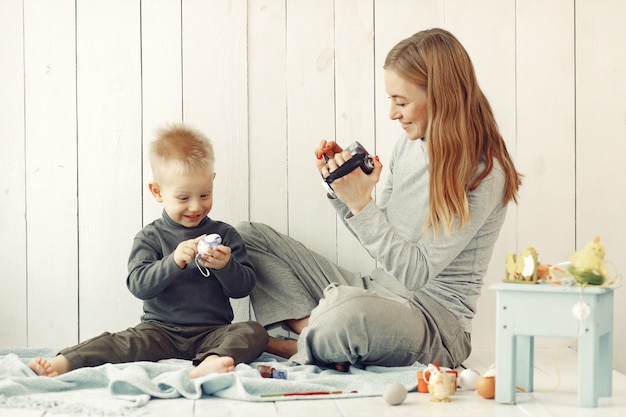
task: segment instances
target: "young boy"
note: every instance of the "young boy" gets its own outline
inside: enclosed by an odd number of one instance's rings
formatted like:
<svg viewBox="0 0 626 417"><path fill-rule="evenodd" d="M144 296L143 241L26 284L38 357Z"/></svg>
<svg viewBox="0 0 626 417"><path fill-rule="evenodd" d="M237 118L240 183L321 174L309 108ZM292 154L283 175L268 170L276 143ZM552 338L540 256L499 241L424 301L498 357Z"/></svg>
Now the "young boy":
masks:
<svg viewBox="0 0 626 417"><path fill-rule="evenodd" d="M214 154L211 143L202 133L182 125L174 125L160 131L158 137L151 145L149 156L154 180L147 185L155 198L164 208L162 217L142 229L135 237L129 259L127 285L132 294L143 300L144 313L140 325L114 334L108 332L62 351L49 361L38 357L28 364L37 375L53 377L77 368L112 363L139 361L156 361L169 358L192 360L195 366L190 372L190 377L194 378L211 373L223 373L232 371L237 363L254 361L264 350L269 339L266 330L256 322L231 323L235 317L228 298L241 298L250 294L256 282L255 272L249 260L242 238L231 225L207 218L213 204ZM223 243L196 259L198 253L197 244L206 234L220 234Z"/></svg>

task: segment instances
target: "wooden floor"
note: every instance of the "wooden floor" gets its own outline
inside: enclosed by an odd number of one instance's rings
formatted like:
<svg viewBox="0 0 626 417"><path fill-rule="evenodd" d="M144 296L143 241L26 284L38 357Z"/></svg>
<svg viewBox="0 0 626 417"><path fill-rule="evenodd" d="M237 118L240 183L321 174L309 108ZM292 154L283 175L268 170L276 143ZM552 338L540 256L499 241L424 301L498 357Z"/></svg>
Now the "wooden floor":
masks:
<svg viewBox="0 0 626 417"><path fill-rule="evenodd" d="M472 391L459 390L452 398L451 403L438 403L430 402L428 394L410 393L404 403L398 406L391 406L385 403L381 397L371 397L351 399L297 400L258 403L226 400L212 397L198 400L177 399L151 400L146 407L149 417L198 417L202 416L221 417L231 416L238 417L373 417L414 417L418 416L473 417L503 416L508 417L548 416L569 417L607 417L626 416L626 375L613 371L613 395L609 398L600 398L598 408L577 408L577 353L568 349L563 350L551 349L535 349L535 393L517 393L517 404L497 404L494 400L485 400ZM482 373L486 371L495 360L492 352L475 350L465 365ZM0 417L49 417L53 414L29 410L14 410L0 409Z"/></svg>

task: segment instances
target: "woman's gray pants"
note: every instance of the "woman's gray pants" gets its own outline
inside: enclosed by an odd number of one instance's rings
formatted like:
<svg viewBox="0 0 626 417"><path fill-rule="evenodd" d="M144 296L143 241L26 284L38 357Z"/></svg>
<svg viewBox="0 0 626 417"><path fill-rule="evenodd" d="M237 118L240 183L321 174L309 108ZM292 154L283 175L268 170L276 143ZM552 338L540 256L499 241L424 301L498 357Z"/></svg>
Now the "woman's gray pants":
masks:
<svg viewBox="0 0 626 417"><path fill-rule="evenodd" d="M290 360L297 363L324 365L347 362L361 365L404 366L419 362L423 364L438 362L441 366L456 367L469 356L471 345L469 334L463 332L455 316L422 292L411 294L400 286L389 289L379 282L389 282L390 276L380 269L375 269L369 277L348 271L309 249L294 239L279 233L265 224L244 222L236 226L245 241L249 257L256 270L257 284L251 295L251 301L257 321L269 328L288 320L309 317L309 323L298 339L298 352Z"/></svg>

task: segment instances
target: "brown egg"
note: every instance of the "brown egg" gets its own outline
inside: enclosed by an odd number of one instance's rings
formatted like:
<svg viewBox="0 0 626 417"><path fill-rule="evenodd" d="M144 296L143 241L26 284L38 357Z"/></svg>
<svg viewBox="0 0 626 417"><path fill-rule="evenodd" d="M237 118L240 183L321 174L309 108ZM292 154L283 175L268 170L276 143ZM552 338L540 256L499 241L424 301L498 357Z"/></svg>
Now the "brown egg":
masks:
<svg viewBox="0 0 626 417"><path fill-rule="evenodd" d="M476 392L484 398L487 399L493 399L495 396L495 377L491 376L481 377L476 380Z"/></svg>

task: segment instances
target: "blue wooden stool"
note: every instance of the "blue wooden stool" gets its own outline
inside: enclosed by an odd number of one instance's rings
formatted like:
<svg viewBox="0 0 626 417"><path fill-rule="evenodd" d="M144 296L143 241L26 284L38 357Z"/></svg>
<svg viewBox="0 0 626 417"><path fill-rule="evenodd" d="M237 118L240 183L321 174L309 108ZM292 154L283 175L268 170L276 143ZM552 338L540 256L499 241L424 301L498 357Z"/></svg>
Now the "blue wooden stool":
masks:
<svg viewBox="0 0 626 417"><path fill-rule="evenodd" d="M613 289L589 286L583 287L577 286L569 287L546 284L502 283L490 285L490 289L497 290L496 343L496 383L495 400L500 403L515 403L516 385L528 392L533 392L534 336L565 337L578 337L578 406L583 407L597 407L598 397L610 397L612 393L613 323Z"/></svg>

